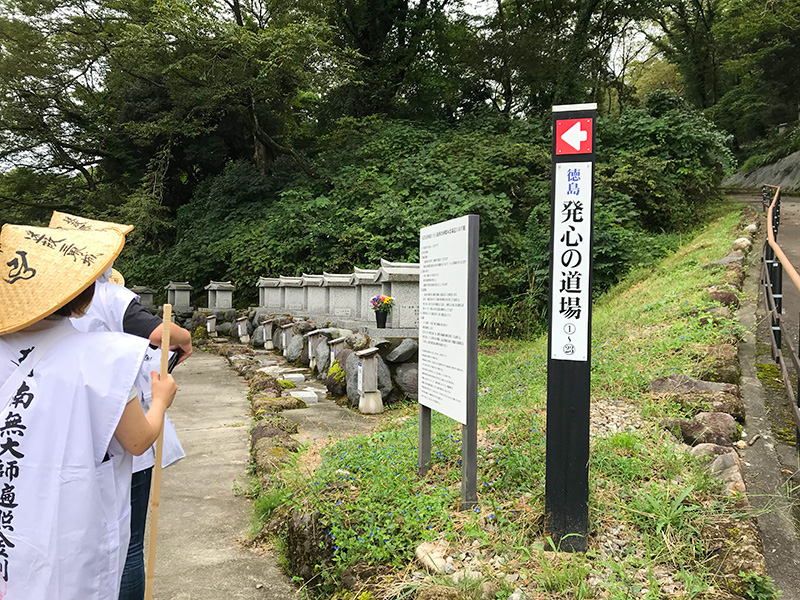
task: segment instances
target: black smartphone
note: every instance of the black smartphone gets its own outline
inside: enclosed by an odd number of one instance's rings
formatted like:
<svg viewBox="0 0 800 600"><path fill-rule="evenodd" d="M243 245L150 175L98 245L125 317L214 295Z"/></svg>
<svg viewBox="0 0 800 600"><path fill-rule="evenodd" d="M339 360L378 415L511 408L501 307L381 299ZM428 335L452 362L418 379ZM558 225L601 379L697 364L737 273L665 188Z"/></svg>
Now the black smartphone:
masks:
<svg viewBox="0 0 800 600"><path fill-rule="evenodd" d="M168 360L168 373L171 373L173 369L177 364L179 359L179 355L177 351L172 351Z"/></svg>
<svg viewBox="0 0 800 600"><path fill-rule="evenodd" d="M176 365L178 363L179 355L177 351L170 351L170 354L167 367L168 373L171 373L173 369ZM158 347L150 343L149 346L152 350L158 350Z"/></svg>

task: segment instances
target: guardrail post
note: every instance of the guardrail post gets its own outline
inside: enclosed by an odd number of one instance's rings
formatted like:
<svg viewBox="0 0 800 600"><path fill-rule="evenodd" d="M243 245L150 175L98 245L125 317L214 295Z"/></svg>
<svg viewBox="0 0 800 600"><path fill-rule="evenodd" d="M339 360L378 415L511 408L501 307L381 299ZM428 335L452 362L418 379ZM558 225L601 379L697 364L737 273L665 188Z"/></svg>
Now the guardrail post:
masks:
<svg viewBox="0 0 800 600"><path fill-rule="evenodd" d="M764 260L765 266L764 277L762 283L771 290L772 288L772 278L774 258L774 251L768 242L766 242L764 250Z"/></svg>
<svg viewBox="0 0 800 600"><path fill-rule="evenodd" d="M762 203L762 209L766 212L768 208L771 201L769 188L763 185L761 189Z"/></svg>
<svg viewBox="0 0 800 600"><path fill-rule="evenodd" d="M771 320L772 324L772 330L777 350L779 354L782 346L782 341L780 323L782 312L782 275L783 271L782 266L779 260L773 260L773 269L770 278L771 282L772 294L775 304L775 311Z"/></svg>

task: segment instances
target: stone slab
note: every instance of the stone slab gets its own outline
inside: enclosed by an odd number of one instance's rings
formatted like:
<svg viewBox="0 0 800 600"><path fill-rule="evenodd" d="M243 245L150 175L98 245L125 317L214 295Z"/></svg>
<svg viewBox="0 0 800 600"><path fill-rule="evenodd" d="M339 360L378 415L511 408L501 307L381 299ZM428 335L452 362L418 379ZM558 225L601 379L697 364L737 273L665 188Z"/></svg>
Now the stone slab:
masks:
<svg viewBox="0 0 800 600"><path fill-rule="evenodd" d="M283 379L288 380L296 384L306 381L306 378L304 374L299 372L284 372L282 378Z"/></svg>
<svg viewBox="0 0 800 600"><path fill-rule="evenodd" d="M385 339L398 338L419 338L419 328L379 328L372 326L362 326L359 331L366 334L371 338L381 338Z"/></svg>
<svg viewBox="0 0 800 600"><path fill-rule="evenodd" d="M307 404L314 404L319 402L319 397L316 392L308 390L298 389L289 390L289 395L304 401Z"/></svg>

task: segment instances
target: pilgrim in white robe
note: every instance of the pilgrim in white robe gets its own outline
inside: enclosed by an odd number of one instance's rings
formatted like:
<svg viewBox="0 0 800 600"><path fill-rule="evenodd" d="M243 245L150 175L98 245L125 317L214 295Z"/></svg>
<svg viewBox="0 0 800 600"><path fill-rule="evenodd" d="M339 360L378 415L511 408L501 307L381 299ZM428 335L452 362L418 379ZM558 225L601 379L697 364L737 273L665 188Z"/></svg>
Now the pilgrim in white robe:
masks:
<svg viewBox="0 0 800 600"><path fill-rule="evenodd" d="M88 332L115 332L124 333L123 323L126 311L133 300L138 300L138 296L128 288L107 281L111 268L95 283L95 292L91 303L84 316L70 319L77 331ZM160 372L161 349L149 348L145 358L146 364L141 370L141 377L137 378L136 386L144 413L149 410L151 402L151 369ZM165 413L162 454L162 467L167 467L185 457L185 453L179 440L174 425ZM133 472L138 473L155 465L155 444L141 455L133 457Z"/></svg>
<svg viewBox="0 0 800 600"><path fill-rule="evenodd" d="M130 535L130 487L133 457L121 447L113 436L127 402L131 400L148 345L145 339L113 333L79 334L65 318L49 317L23 330L0 337L0 600L116 600Z"/></svg>

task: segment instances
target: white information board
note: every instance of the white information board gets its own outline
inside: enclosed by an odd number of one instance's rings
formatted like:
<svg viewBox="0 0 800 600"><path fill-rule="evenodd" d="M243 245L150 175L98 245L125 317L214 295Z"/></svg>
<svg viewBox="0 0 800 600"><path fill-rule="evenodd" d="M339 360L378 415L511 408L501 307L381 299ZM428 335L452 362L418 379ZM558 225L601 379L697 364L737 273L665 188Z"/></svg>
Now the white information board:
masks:
<svg viewBox="0 0 800 600"><path fill-rule="evenodd" d="M587 362L589 342L589 309L591 300L589 290L591 256L592 162L564 162L556 164L554 196L555 208L553 242L553 278L551 308L551 359Z"/></svg>
<svg viewBox="0 0 800 600"><path fill-rule="evenodd" d="M469 261L469 215L420 229L419 367L419 403L466 425L467 421L468 329L469 321L467 313Z"/></svg>

